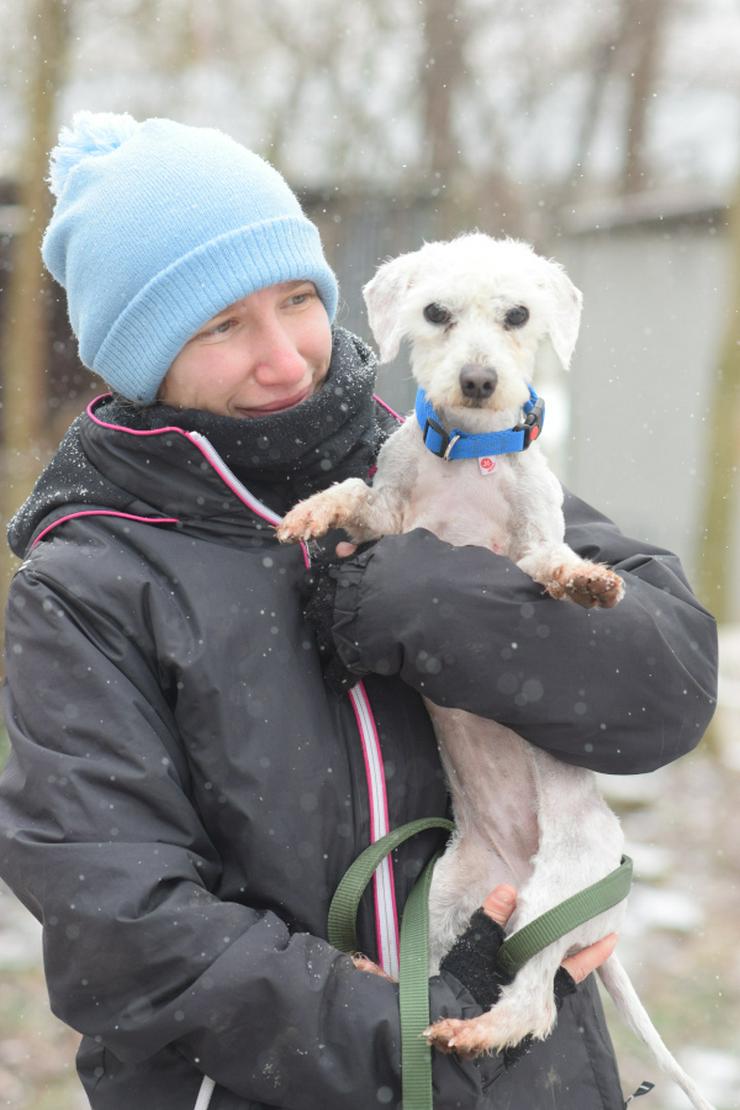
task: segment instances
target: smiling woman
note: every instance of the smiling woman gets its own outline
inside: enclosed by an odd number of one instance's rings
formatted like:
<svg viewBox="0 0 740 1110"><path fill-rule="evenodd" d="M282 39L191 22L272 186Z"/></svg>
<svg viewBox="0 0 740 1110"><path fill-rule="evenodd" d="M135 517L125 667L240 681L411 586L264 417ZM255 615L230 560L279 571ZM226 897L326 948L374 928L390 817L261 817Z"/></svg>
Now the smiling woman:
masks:
<svg viewBox="0 0 740 1110"><path fill-rule="evenodd" d="M399 987L392 979L365 973L326 940L331 895L360 850L410 821L446 816L449 796L423 694L464 709L473 694L494 720L511 721L528 740L570 759L636 773L696 744L712 704L712 622L695 602L674 557L631 540L575 498L565 511L573 545L619 566L629 588L619 608L623 632L610 638L539 591L512 563L482 547L451 548L427 531L386 537L340 564L341 598L325 608L326 623L358 657L348 688L337 698L326 683L327 642L305 619L308 550L279 545L274 530L295 502L346 478L367 481L395 421L374 395L376 356L361 339L332 324L339 292L316 231L286 183L270 165L217 130L82 112L52 154L51 182L58 201L43 244L47 266L64 286L82 357L112 388L77 418L8 531L13 549L23 560L8 596L5 708L12 752L0 782L0 874L44 926L44 966L53 1012L82 1035L76 1063L93 1110L259 1110L329 1110L399 1104L401 1097ZM474 1063L434 1050L432 1065L437 1110L622 1110L623 1098L596 990L588 980L566 996L555 1032L511 1068L499 1055ZM358 945L391 975L398 969L399 914L441 841L429 831L405 843L378 867L358 915ZM428 982L432 1018L479 1015L491 999L445 968ZM465 943L476 965L493 955L489 940L476 934ZM541 676L542 698L520 696L521 676ZM574 977L596 965L585 949Z"/></svg>
<svg viewBox="0 0 740 1110"><path fill-rule="evenodd" d="M230 306L211 319L188 341L172 363L159 391L159 400L178 407L205 410L232 417L255 417L292 408L311 396L325 379L331 358L332 334L326 310L312 282L297 281L277 284L253 293Z"/></svg>

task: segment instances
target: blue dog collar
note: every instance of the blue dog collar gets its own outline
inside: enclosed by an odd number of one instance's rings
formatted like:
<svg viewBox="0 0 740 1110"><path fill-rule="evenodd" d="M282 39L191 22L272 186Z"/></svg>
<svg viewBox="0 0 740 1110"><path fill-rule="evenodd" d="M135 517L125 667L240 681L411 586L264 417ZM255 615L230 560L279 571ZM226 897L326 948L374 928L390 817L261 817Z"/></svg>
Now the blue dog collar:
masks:
<svg viewBox="0 0 740 1110"><path fill-rule="evenodd" d="M541 433L544 423L545 404L530 384L529 388L530 398L523 406L524 420L513 428L492 433L478 434L466 433L458 429L445 430L424 391L421 387L416 394L415 411L417 420L422 431L424 444L434 454L448 461L466 458L476 458L524 451Z"/></svg>

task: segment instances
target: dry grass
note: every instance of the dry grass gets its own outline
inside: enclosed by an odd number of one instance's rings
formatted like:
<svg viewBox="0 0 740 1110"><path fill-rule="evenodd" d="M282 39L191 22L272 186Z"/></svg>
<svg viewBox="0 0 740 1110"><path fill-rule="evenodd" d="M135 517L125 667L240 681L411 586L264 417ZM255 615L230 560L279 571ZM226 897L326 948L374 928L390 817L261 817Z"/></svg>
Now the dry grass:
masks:
<svg viewBox="0 0 740 1110"><path fill-rule="evenodd" d="M0 1106L21 1110L78 1110L88 1105L76 1076L74 1065L74 1057L79 1037L55 1018L49 1010L43 975L39 966L3 972L0 984Z"/></svg>
<svg viewBox="0 0 740 1110"><path fill-rule="evenodd" d="M629 847L639 859L639 845L662 849L669 865L647 885L638 879L632 899L637 920L621 945L620 954L646 1007L668 1047L720 1110L737 1110L740 1106L740 951L738 940L740 916L740 773L720 759L697 753L651 776L660 789L653 802L622 814ZM634 1104L642 1110L676 1110L689 1104L656 1067L650 1055L617 1016L609 999L604 1003L628 1094L644 1079L654 1081L657 1090ZM674 921L669 912L662 924L639 923L641 888L660 895L665 907L678 895ZM697 921L691 925L690 909L697 911ZM653 897L646 904L659 905Z"/></svg>

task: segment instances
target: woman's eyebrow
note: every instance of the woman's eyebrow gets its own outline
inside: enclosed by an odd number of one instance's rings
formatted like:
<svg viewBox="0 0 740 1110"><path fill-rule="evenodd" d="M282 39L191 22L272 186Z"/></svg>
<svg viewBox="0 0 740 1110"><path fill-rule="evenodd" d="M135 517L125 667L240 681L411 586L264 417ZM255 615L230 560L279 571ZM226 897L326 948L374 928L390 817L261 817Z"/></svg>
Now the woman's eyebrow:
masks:
<svg viewBox="0 0 740 1110"><path fill-rule="evenodd" d="M244 298L231 304L209 319L203 326L206 327L226 315L239 309L242 304ZM313 284L310 279L297 279L282 283L277 283L281 286L284 287L286 291L309 284Z"/></svg>
<svg viewBox="0 0 740 1110"><path fill-rule="evenodd" d="M206 322L206 325L215 321L237 309L242 302L238 301L226 307Z"/></svg>

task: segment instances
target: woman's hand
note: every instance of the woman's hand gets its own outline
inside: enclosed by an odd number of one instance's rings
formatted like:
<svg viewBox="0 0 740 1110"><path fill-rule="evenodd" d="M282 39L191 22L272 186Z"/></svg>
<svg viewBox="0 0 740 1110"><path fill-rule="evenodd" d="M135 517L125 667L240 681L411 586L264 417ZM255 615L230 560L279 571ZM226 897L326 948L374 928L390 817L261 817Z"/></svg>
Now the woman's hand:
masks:
<svg viewBox="0 0 740 1110"><path fill-rule="evenodd" d="M564 960L561 966L569 973L576 984L581 982L610 956L617 942L618 937L617 933L612 933ZM516 892L513 887L503 884L498 886L488 895L483 904L483 911L502 927L506 925L516 906Z"/></svg>

